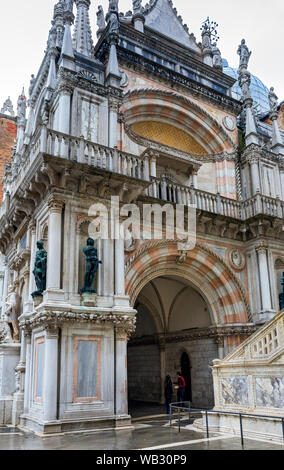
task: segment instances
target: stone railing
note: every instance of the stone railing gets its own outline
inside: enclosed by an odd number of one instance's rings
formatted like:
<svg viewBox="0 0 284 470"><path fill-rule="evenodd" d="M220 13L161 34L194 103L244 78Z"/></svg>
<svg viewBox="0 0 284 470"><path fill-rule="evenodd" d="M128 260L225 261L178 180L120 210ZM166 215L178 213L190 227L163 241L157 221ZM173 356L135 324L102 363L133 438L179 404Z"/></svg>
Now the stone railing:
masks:
<svg viewBox="0 0 284 470"><path fill-rule="evenodd" d="M238 219L241 219L242 203L238 201L220 196L220 194L214 194L199 190L192 187L187 187L168 181L164 179L152 178L152 184L148 191L148 195L152 197L173 203L189 205L188 204L195 205L198 210L202 210L208 212Z"/></svg>
<svg viewBox="0 0 284 470"><path fill-rule="evenodd" d="M45 153L55 156L75 161L97 168L139 179L149 181L149 158L145 156L143 158L126 153L114 148L107 147L84 139L83 137L79 138L60 133L52 130L47 130L46 149Z"/></svg>
<svg viewBox="0 0 284 470"><path fill-rule="evenodd" d="M43 125L37 131L26 148L14 177L11 189L11 194L19 187L29 167L41 152L42 153L88 165L92 167L105 170L149 182L149 187L146 193L149 197L174 203L187 205L192 204L199 210L240 220L246 220L260 214L278 218L284 218L284 202L277 198L275 199L259 194L245 201L239 201L203 191L198 189L177 184L166 179L150 177L150 158L145 154L137 156L112 148L88 141L82 137L75 137L52 130ZM4 210L2 205L0 215Z"/></svg>

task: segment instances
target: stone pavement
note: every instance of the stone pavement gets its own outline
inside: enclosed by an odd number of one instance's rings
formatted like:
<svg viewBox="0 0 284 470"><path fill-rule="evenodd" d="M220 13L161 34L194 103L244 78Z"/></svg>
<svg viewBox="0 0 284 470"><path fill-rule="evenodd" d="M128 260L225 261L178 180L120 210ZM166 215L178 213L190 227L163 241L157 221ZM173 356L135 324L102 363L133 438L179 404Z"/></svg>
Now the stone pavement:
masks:
<svg viewBox="0 0 284 470"><path fill-rule="evenodd" d="M241 442L239 437L228 435L224 436L217 433L211 433L208 440L206 434L200 431L181 429L180 433L175 425L170 428L168 416L165 416L163 408L159 407L151 408L142 408L132 413L133 419L133 429L101 432L68 434L42 438L15 428L4 426L0 428L0 450L147 450L159 451L168 450L242 450ZM284 450L284 445L259 441L250 439L245 439L244 450Z"/></svg>

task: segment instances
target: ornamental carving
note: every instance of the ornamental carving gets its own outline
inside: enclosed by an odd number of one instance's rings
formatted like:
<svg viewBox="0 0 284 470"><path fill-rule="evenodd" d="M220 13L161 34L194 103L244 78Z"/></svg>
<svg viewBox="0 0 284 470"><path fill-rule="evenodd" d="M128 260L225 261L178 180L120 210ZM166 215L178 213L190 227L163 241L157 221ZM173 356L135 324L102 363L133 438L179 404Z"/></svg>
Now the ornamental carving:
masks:
<svg viewBox="0 0 284 470"><path fill-rule="evenodd" d="M240 270L244 269L246 261L245 258L244 254L238 249L232 249L229 253L229 261L230 265L233 269Z"/></svg>
<svg viewBox="0 0 284 470"><path fill-rule="evenodd" d="M233 132L236 128L236 124L235 120L231 117L229 116L225 116L222 121L224 126L228 131Z"/></svg>

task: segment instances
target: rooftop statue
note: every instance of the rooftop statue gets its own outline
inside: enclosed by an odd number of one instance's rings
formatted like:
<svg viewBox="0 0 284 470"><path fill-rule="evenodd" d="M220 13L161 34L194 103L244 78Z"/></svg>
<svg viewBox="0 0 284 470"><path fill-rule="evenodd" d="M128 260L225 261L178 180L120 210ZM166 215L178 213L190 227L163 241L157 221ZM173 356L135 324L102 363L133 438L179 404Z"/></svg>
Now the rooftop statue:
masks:
<svg viewBox="0 0 284 470"><path fill-rule="evenodd" d="M101 30L105 29L106 25L105 21L105 17L103 8L100 4L98 7L98 10L96 14L97 16L97 25L99 29L100 30Z"/></svg>
<svg viewBox="0 0 284 470"><path fill-rule="evenodd" d="M32 297L35 297L43 295L42 294L46 289L46 282L47 260L47 253L44 249L44 246L43 241L39 241L38 240L37 245L38 250L36 254L35 265L33 272L38 290L33 293L32 292Z"/></svg>
<svg viewBox="0 0 284 470"><path fill-rule="evenodd" d="M142 7L142 0L133 0L133 10L134 14L141 13Z"/></svg>
<svg viewBox="0 0 284 470"><path fill-rule="evenodd" d="M246 44L245 45L245 40L244 38L241 42L241 44L238 49L237 53L239 54L240 58L240 68L244 68L247 69L248 67L249 60L252 52L250 52Z"/></svg>
<svg viewBox="0 0 284 470"><path fill-rule="evenodd" d="M217 68L218 69L223 70L223 63L221 54L220 50L215 43L213 46L212 52L213 56L213 67Z"/></svg>
<svg viewBox="0 0 284 470"><path fill-rule="evenodd" d="M31 96L33 91L36 80L34 73L33 75L32 73L31 77L29 91L29 96Z"/></svg>
<svg viewBox="0 0 284 470"><path fill-rule="evenodd" d="M120 0L109 0L109 12L113 11L118 12L118 1Z"/></svg>
<svg viewBox="0 0 284 470"><path fill-rule="evenodd" d="M278 98L274 91L274 89L275 88L271 87L269 93L270 115L278 115Z"/></svg>
<svg viewBox="0 0 284 470"><path fill-rule="evenodd" d="M248 100L248 99L252 100L251 92L250 89L251 81L251 77L250 72L246 71L244 72L242 72L239 77L239 85L242 91L242 97L244 101Z"/></svg>
<svg viewBox="0 0 284 470"><path fill-rule="evenodd" d="M99 264L103 264L98 258L97 254L97 250L94 246L95 242L92 238L87 238L87 245L83 248L83 252L86 257L86 271L84 281L84 286L82 290L81 288L81 293L96 293L96 290L92 287L98 270Z"/></svg>
<svg viewBox="0 0 284 470"><path fill-rule="evenodd" d="M24 90L23 88L22 94L19 96L17 104L17 115L19 119L25 119L26 117L26 110L27 106L26 102L26 98L24 95Z"/></svg>
<svg viewBox="0 0 284 470"><path fill-rule="evenodd" d="M6 114L6 112L9 112L11 116L13 116L15 115L12 102L9 95L9 98L5 101L1 110L2 115L3 114Z"/></svg>

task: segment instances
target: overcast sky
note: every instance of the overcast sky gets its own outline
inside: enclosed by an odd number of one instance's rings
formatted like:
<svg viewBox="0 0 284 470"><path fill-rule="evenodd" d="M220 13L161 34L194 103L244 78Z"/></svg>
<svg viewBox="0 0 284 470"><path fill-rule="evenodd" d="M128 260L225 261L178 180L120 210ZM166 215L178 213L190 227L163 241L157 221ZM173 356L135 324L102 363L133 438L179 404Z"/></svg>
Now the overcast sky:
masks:
<svg viewBox="0 0 284 470"><path fill-rule="evenodd" d="M239 57L236 52L242 38L245 38L252 53L249 67L251 72L260 78L268 87L274 86L280 100L284 100L284 62L283 58L284 0L173 0L175 6L189 28L200 42L200 25L208 16L219 24L218 32L220 37L219 46L223 57L227 59L232 67L237 67ZM30 77L32 73L36 74L43 57L53 12L54 0L1 0L0 29L0 61L1 65L0 82L0 107L9 94L16 110L16 100L24 84L27 93ZM109 0L92 0L90 16L95 41L96 21L96 11L99 4L103 5L106 11ZM132 9L132 0L120 0L119 5L121 11L125 12Z"/></svg>

